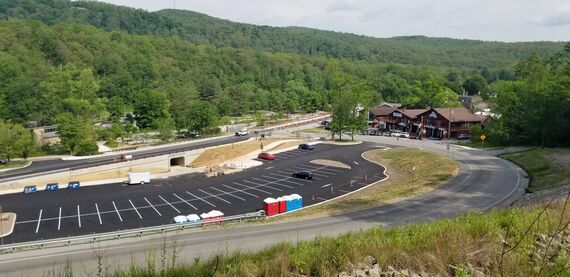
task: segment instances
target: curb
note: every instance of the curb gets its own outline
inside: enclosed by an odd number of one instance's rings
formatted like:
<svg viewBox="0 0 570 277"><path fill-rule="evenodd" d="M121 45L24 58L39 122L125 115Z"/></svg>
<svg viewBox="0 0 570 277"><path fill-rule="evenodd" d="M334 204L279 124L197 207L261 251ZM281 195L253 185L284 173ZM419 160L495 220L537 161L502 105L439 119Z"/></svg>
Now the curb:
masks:
<svg viewBox="0 0 570 277"><path fill-rule="evenodd" d="M12 168L0 169L0 172L7 172L9 171L21 169L29 167L32 163L33 161L30 160L26 165L19 167Z"/></svg>

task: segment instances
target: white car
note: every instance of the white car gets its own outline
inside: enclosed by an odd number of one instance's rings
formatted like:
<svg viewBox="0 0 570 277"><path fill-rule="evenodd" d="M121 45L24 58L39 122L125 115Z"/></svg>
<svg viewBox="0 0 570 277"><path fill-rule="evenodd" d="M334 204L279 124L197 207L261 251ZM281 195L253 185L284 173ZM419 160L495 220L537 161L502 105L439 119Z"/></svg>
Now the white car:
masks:
<svg viewBox="0 0 570 277"><path fill-rule="evenodd" d="M235 136L247 136L249 133L247 129L243 129L235 133Z"/></svg>
<svg viewBox="0 0 570 277"><path fill-rule="evenodd" d="M179 224L186 223L188 220L186 216L180 215L175 217L174 216L173 221L174 223Z"/></svg>

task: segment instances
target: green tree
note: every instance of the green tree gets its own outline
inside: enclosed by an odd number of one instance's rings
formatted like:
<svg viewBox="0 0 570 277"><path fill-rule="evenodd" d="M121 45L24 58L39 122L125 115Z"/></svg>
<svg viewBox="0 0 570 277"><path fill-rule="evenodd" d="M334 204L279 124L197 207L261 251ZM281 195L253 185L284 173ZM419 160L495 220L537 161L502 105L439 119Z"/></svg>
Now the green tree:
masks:
<svg viewBox="0 0 570 277"><path fill-rule="evenodd" d="M152 89L147 89L138 93L134 101L134 113L136 118L137 126L140 128L155 128L159 127L155 123L161 122L161 119L167 120L170 119L169 106L170 108L170 101L165 93Z"/></svg>
<svg viewBox="0 0 570 277"><path fill-rule="evenodd" d="M80 116L76 116L69 113L62 113L57 115L54 121L57 125L57 133L61 140L61 143L70 154L79 155L85 155L94 153L93 149L97 147L94 136L93 125L90 121Z"/></svg>
<svg viewBox="0 0 570 277"><path fill-rule="evenodd" d="M0 119L0 155L4 158L8 160L9 163L11 159L18 157L27 158L34 146L34 140L30 130L28 130L19 124L15 124L9 121L5 121Z"/></svg>
<svg viewBox="0 0 570 277"><path fill-rule="evenodd" d="M215 108L209 102L203 101L198 101L191 104L187 114L185 116L185 122L184 126L190 131L194 131L199 132L203 135L204 129L215 126L217 121L217 114Z"/></svg>
<svg viewBox="0 0 570 277"><path fill-rule="evenodd" d="M486 92L488 89L488 84L486 80L480 75L475 75L466 79L463 84L463 87L468 94L471 95L475 95L477 94Z"/></svg>

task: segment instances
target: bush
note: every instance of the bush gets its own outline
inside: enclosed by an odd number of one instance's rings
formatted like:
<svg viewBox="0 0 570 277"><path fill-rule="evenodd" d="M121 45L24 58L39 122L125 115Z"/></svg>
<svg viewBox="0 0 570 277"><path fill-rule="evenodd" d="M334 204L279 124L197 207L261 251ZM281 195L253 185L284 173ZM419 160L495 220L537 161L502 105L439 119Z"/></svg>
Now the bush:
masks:
<svg viewBox="0 0 570 277"><path fill-rule="evenodd" d="M480 137L483 133L481 126L482 125L475 125L471 127L470 126L470 131L471 141L474 143L480 142Z"/></svg>
<svg viewBox="0 0 570 277"><path fill-rule="evenodd" d="M105 145L109 147L114 148L118 146L120 144L115 140L109 140L105 142Z"/></svg>
<svg viewBox="0 0 570 277"><path fill-rule="evenodd" d="M84 156L88 155L97 154L98 152L98 147L96 143L95 142L83 141L85 142L81 142L75 146L74 151L73 151L75 155Z"/></svg>

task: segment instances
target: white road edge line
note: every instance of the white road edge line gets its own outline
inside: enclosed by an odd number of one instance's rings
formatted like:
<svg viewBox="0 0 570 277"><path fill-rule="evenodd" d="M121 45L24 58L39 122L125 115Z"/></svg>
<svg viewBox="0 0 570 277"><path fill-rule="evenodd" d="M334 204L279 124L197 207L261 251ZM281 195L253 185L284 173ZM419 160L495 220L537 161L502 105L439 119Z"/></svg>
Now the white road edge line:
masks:
<svg viewBox="0 0 570 277"><path fill-rule="evenodd" d="M40 226L41 220L43 209L40 209L38 220L38 221L35 233L37 234L39 232L39 228Z"/></svg>
<svg viewBox="0 0 570 277"><path fill-rule="evenodd" d="M101 216L99 210L98 205L99 204L95 203L97 213L100 224L101 226L102 224Z"/></svg>
<svg viewBox="0 0 570 277"><path fill-rule="evenodd" d="M201 189L197 189L203 193L208 194L208 195L216 198L220 200L229 204L231 204L231 202L217 196L209 193Z"/></svg>
<svg viewBox="0 0 570 277"><path fill-rule="evenodd" d="M175 207L170 203L164 199L161 195L159 195L157 196L161 199L167 204L175 210L180 214L182 213Z"/></svg>
<svg viewBox="0 0 570 277"><path fill-rule="evenodd" d="M142 218L142 217L138 210L137 209L134 204L131 200L130 198L129 201L131 205L132 206L139 217L141 220Z"/></svg>
<svg viewBox="0 0 570 277"><path fill-rule="evenodd" d="M214 187L212 187L210 188L218 191L224 194L226 194L234 197L243 201L247 201L245 199L238 196L232 194L228 192L225 192L221 190Z"/></svg>
<svg viewBox="0 0 570 277"><path fill-rule="evenodd" d="M206 200L199 197L187 191L186 192L186 193L197 199L202 201L212 206L212 207L216 207L215 205L211 203Z"/></svg>
<svg viewBox="0 0 570 277"><path fill-rule="evenodd" d="M58 231L60 230L61 224L61 213L62 209L63 208L59 207L59 211L58 222Z"/></svg>
<svg viewBox="0 0 570 277"><path fill-rule="evenodd" d="M80 209L80 206L78 205L77 204L77 208L78 222L79 228L83 227L81 225Z"/></svg>
<svg viewBox="0 0 570 277"><path fill-rule="evenodd" d="M151 204L149 200L145 197L143 197L148 204L160 215L158 216L162 216L162 215L155 207L155 206Z"/></svg>
<svg viewBox="0 0 570 277"><path fill-rule="evenodd" d="M226 187L227 188L231 189L235 192L241 192L252 196L257 198L261 198L260 197L254 194L246 192L245 190L236 189L232 187L228 186L224 184L222 186Z"/></svg>
<svg viewBox="0 0 570 277"><path fill-rule="evenodd" d="M173 195L182 201L190 206L196 210L198 210L195 206L191 204L187 201L182 198L176 194L174 193L172 193Z"/></svg>
<svg viewBox="0 0 570 277"><path fill-rule="evenodd" d="M123 222L123 220L118 210L114 201L112 201L112 203L118 216L120 220L120 222Z"/></svg>

